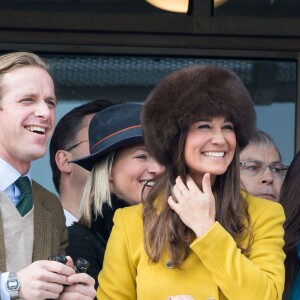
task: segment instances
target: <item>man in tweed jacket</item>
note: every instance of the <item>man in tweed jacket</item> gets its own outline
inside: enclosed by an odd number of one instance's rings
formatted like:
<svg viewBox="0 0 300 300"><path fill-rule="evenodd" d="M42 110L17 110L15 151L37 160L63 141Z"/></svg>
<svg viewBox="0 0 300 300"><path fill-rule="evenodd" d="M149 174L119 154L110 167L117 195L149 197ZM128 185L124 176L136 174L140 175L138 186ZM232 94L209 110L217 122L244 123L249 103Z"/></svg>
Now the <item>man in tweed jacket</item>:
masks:
<svg viewBox="0 0 300 300"><path fill-rule="evenodd" d="M64 254L67 243L67 231L62 207L57 197L35 182L31 180L30 165L32 161L45 155L49 138L55 124L55 112L56 100L53 80L49 74L47 64L35 54L26 52L17 52L4 55L0 57L0 214L0 272L1 286L0 299L4 300L11 299L91 299L95 298L94 280L85 273L75 274L72 260L69 256L66 265L53 261L46 260L51 255ZM19 200L21 191L15 181L22 176L26 176L32 184L32 190L33 206L25 215L21 215L15 207Z"/></svg>

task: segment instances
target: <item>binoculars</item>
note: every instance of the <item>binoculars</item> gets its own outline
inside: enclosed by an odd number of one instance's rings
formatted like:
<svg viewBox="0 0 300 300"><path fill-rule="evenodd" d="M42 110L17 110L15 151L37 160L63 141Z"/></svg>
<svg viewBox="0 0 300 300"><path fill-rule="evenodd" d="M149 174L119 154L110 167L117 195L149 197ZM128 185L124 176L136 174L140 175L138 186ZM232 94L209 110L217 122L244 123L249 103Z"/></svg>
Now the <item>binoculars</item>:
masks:
<svg viewBox="0 0 300 300"><path fill-rule="evenodd" d="M74 269L76 273L86 273L90 264L89 263L88 261L82 258L78 258L75 264L74 265ZM48 260L55 261L65 264L67 263L67 259L65 255L55 255L49 257Z"/></svg>

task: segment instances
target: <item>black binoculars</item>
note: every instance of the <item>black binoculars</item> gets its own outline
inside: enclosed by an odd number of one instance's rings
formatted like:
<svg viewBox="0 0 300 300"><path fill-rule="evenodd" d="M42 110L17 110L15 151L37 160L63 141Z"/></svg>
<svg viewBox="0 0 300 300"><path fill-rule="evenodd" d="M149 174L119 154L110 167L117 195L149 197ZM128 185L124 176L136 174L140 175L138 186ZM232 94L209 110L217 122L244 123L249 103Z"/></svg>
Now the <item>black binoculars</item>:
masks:
<svg viewBox="0 0 300 300"><path fill-rule="evenodd" d="M86 260L82 258L78 258L75 264L74 265L74 269L76 273L86 273L88 269L89 265L89 262ZM53 255L55 256L51 256L47 259L49 260L56 261L65 264L67 263L67 259L65 255Z"/></svg>

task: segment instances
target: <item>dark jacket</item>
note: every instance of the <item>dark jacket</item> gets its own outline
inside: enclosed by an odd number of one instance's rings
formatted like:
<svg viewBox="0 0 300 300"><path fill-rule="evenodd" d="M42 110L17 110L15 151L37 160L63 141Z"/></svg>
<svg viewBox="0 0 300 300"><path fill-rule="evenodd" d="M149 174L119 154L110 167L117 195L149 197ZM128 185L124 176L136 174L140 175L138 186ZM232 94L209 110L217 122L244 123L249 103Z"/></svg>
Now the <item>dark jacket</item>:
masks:
<svg viewBox="0 0 300 300"><path fill-rule="evenodd" d="M93 221L90 229L83 225L77 222L68 228L69 234L69 244L66 250L67 255L70 255L75 263L78 258L83 258L89 261L90 265L87 272L91 276L95 279L95 288L98 288L98 275L102 267L107 242L113 226L113 216L116 209L124 207L129 205L125 201L112 197L112 208L106 204L103 207L103 216L93 216Z"/></svg>

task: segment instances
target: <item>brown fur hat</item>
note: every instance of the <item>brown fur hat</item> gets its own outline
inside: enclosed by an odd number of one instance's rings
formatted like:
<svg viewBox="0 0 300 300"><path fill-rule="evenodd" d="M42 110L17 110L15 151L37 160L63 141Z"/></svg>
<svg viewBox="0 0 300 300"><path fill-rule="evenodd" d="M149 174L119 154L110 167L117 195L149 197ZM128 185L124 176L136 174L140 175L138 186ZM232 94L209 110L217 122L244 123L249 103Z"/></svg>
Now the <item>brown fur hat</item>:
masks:
<svg viewBox="0 0 300 300"><path fill-rule="evenodd" d="M239 148L242 149L247 145L250 137L254 129L256 116L253 103L250 94L239 77L233 72L221 67L210 65L200 65L198 66L188 67L177 70L165 77L153 90L149 95L146 100L142 110L142 125L145 143L149 151L156 160L163 165L167 165L171 164L178 147L181 132L187 130L190 125L204 117L211 117L224 116L234 124L237 141Z"/></svg>

